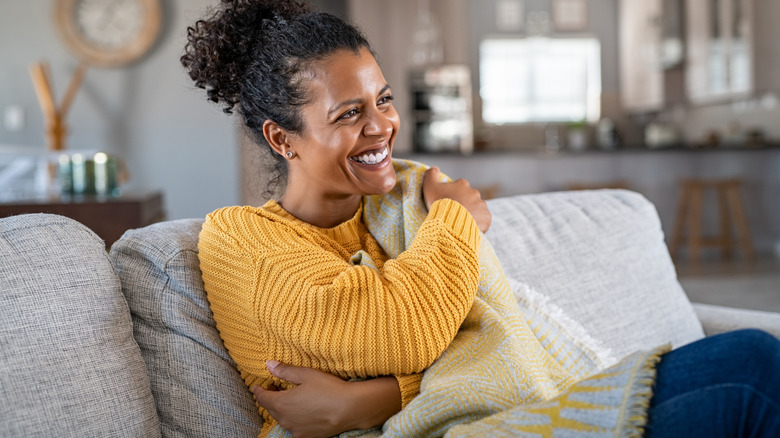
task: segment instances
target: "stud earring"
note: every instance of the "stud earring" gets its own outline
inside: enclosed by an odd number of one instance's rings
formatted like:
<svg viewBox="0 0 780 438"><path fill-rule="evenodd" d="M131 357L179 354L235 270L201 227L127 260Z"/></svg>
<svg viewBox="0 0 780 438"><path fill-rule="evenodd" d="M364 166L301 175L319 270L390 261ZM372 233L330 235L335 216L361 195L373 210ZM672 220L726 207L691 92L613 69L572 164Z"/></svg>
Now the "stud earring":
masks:
<svg viewBox="0 0 780 438"><path fill-rule="evenodd" d="M295 154L293 151L287 151L285 154L286 158L288 159L292 159Z"/></svg>

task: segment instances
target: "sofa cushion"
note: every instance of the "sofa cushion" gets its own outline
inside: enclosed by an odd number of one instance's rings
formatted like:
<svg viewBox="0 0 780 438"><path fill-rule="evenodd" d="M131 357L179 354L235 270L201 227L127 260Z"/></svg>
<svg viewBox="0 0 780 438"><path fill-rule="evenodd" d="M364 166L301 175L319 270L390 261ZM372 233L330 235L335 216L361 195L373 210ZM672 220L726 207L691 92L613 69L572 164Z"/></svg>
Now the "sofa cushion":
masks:
<svg viewBox="0 0 780 438"><path fill-rule="evenodd" d="M130 314L102 240L82 224L64 217L45 214L29 214L0 219L0 369L0 436L131 437L160 437L160 428L145 366L138 347L133 338Z"/></svg>
<svg viewBox="0 0 780 438"><path fill-rule="evenodd" d="M521 304L533 315L557 323L579 341L588 344L606 366L633 351L667 343L676 347L703 337L702 328L691 305L676 278L676 272L664 241L664 236L655 207L640 194L624 190L596 190L525 195L488 201L494 220L486 236L492 244Z"/></svg>
<svg viewBox="0 0 780 438"><path fill-rule="evenodd" d="M121 239L114 243L110 252L131 310L136 338L147 366L164 436L199 437L257 437L262 421L250 392L246 387L222 342L213 320L201 279L197 250L198 235L203 221L198 219L185 219L165 222L126 232Z"/></svg>

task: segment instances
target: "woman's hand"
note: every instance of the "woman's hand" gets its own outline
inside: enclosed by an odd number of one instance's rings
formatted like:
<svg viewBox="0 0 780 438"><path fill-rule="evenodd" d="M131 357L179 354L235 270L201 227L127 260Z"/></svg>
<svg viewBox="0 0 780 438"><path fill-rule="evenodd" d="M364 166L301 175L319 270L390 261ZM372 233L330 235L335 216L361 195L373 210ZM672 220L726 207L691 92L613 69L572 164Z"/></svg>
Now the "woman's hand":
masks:
<svg viewBox="0 0 780 438"><path fill-rule="evenodd" d="M259 406L265 408L277 422L295 437L329 437L348 430L359 429L368 429L382 424L401 409L400 391L396 377L384 377L358 382L347 382L335 376L313 369L293 366L269 360L266 365L272 375L298 385L282 392L257 386L252 388Z"/></svg>
<svg viewBox="0 0 780 438"><path fill-rule="evenodd" d="M471 187L468 181L464 179L460 179L449 183L441 181L440 172L439 167L432 167L425 171L423 179L423 195L426 206L429 210L431 206L436 200L447 198L455 200L466 208L471 214L480 230L484 233L488 230L492 221L492 215L488 209L486 202L482 199L479 191Z"/></svg>

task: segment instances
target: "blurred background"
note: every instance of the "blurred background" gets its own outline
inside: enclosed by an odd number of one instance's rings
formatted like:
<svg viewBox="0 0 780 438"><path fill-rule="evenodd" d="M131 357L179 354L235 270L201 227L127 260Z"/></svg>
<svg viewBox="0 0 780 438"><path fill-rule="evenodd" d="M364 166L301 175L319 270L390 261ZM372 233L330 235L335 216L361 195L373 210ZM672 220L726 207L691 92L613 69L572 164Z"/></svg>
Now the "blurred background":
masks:
<svg viewBox="0 0 780 438"><path fill-rule="evenodd" d="M395 155L438 165L452 177L468 178L487 198L572 189L623 188L640 192L655 204L687 290L712 290L708 277L730 274L732 279L763 276L762 284L727 286L753 290L780 302L780 275L776 266L780 247L780 101L780 2L768 0L318 0L314 5L353 21L368 35L395 95L404 128L395 145ZM205 92L194 87L179 63L187 30L215 0L0 0L0 210L5 215L28 209L62 208L91 219L97 227L135 215L139 217L117 228L139 226L156 220L201 217L222 205L263 203L265 179L257 147L242 134L236 120L205 100ZM692 242L695 234L716 235L720 248Z"/></svg>

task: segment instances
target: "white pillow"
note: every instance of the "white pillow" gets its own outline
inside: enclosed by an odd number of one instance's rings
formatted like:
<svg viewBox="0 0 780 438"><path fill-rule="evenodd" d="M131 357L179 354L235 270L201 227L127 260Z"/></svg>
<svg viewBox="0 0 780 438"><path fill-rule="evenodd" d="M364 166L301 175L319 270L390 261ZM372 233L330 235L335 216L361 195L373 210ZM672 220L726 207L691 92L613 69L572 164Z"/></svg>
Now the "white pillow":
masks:
<svg viewBox="0 0 780 438"><path fill-rule="evenodd" d="M598 190L548 193L495 199L487 202L494 218L486 236L492 244L521 304L574 334L591 348L607 365L634 351L668 343L677 347L703 337L702 327L676 276L676 272L664 241L664 236L655 207L640 194L624 190Z"/></svg>

